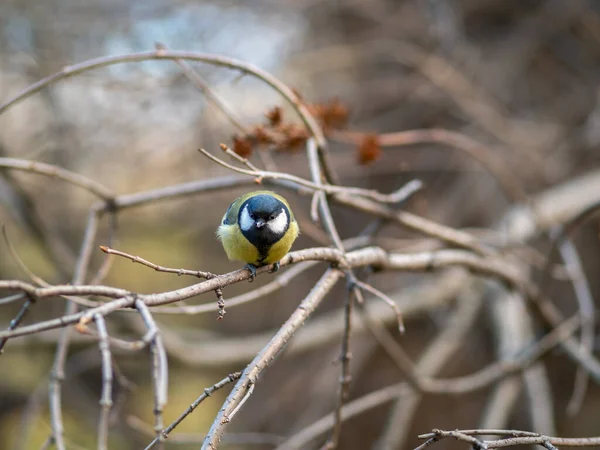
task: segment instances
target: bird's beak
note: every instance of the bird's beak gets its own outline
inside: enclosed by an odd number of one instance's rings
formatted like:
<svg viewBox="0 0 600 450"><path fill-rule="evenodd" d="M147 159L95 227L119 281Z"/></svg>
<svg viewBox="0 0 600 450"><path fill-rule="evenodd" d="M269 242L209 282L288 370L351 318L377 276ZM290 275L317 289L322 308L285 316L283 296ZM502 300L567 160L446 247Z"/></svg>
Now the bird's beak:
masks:
<svg viewBox="0 0 600 450"><path fill-rule="evenodd" d="M255 223L257 228L260 229L266 225L266 221L264 219L258 218Z"/></svg>

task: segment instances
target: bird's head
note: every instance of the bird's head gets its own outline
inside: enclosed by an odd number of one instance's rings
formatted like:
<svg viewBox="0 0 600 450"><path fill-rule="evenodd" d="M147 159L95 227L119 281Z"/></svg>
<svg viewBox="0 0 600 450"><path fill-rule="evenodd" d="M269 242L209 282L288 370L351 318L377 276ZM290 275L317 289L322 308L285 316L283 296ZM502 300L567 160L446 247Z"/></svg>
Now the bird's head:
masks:
<svg viewBox="0 0 600 450"><path fill-rule="evenodd" d="M260 236L269 241L275 242L281 238L289 228L290 218L290 214L286 205L278 199L271 195L265 194L261 194L250 197L242 204L239 213L238 222L243 235L256 237Z"/></svg>

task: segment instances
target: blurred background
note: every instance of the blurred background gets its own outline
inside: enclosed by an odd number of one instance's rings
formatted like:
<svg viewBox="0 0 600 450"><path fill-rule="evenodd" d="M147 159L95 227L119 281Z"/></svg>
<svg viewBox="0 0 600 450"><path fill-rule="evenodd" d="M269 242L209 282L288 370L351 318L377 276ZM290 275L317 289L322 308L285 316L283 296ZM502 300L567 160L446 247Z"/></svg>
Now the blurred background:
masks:
<svg viewBox="0 0 600 450"><path fill-rule="evenodd" d="M0 7L0 102L65 66L97 57L152 50L158 42L170 49L216 53L244 60L274 74L310 103L337 104L348 113L347 130L366 134L441 127L463 133L484 145L504 161L529 195L600 168L600 4L592 1L408 0L283 1L89 0L2 0ZM0 115L0 155L51 163L90 177L122 195L231 173L197 153L199 146L217 152L219 142L231 143L238 130L198 90L172 61L152 61L109 66L58 82ZM365 162L359 146L340 131L330 133L332 162L343 183L389 192L418 177L426 187L406 205L411 211L455 227L485 228L494 226L512 206L496 180L465 154L435 143L379 149ZM156 314L160 327L170 338L170 395L164 422L172 422L207 386L244 367L295 308L322 271L314 268L274 295L228 310L225 320L217 322L215 313L193 316ZM0 220L19 256L34 273L51 283L68 283L94 197L61 181L28 173L0 171ZM336 397L340 340L338 334L312 348L286 351L264 375L255 392L228 429L232 434L258 432L230 448L269 448L333 410ZM224 272L240 267L227 260L214 232L229 202L246 189L240 188L143 205L119 214L115 247L165 266ZM40 449L50 433L46 391L59 333L52 331L9 341L0 359L0 448ZM150 441L153 414L148 352L126 353L115 350L115 405L112 413L110 449L139 449ZM94 341L74 334L66 365L63 406L68 449L95 448L101 379L99 351ZM267 112L280 105L286 121L300 123L275 91L250 76L203 64L191 64L248 128L264 122ZM402 449L418 446L417 435L433 428L476 428L492 389L459 396L426 396L412 418ZM572 392L575 366L558 350L547 358L559 436L599 435L600 389L591 382L580 413L568 417L564 410ZM352 399L404 379L367 332L357 332L352 340ZM162 273L116 258L104 283L149 294L192 284L195 280ZM482 313L460 351L443 369L442 376L465 375L493 360L497 350L493 328ZM416 360L458 306L452 295L408 319L406 335L396 340ZM391 402L345 422L340 449L373 449L385 429ZM598 223L593 221L575 237L595 297L600 292ZM294 249L324 244L327 235L309 220L310 199L285 192L304 230ZM283 150L252 154L253 161L305 176L309 173L304 152ZM225 388L200 406L174 433L205 433L229 389ZM133 339L144 331L140 318L120 312L107 320L111 336ZM432 275L396 274L374 278L375 286L392 294L431 279ZM342 324L343 289L336 289L316 314L321 328ZM369 222L366 216L338 206L333 210L343 238L355 237ZM400 249L413 244L418 237L390 225L381 229L381 245ZM27 324L62 315L65 301L54 299L35 306L25 320ZM0 245L0 279L26 279L3 241ZM506 428L533 429L523 397L507 416ZM574 311L572 290L563 282L549 290L559 295L567 311ZM265 275L253 285L241 284L225 289L226 299L272 280ZM21 304L0 305L0 326L6 328ZM108 221L102 221L98 244L107 243ZM169 442L167 448L199 448L199 444ZM99 268L104 256L98 250L93 258L92 273ZM207 294L189 304L216 301ZM459 447L456 443L440 442L436 448Z"/></svg>

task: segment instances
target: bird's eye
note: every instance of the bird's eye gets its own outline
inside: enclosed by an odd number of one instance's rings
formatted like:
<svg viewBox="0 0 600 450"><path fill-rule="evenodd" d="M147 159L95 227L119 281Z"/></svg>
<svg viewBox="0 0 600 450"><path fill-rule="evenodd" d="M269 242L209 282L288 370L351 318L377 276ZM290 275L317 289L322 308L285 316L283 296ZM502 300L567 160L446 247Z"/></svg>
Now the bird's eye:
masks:
<svg viewBox="0 0 600 450"><path fill-rule="evenodd" d="M255 219L255 215L252 213L250 213L250 217L253 221Z"/></svg>
<svg viewBox="0 0 600 450"><path fill-rule="evenodd" d="M275 218L275 217L273 214L269 216L269 220L274 220Z"/></svg>

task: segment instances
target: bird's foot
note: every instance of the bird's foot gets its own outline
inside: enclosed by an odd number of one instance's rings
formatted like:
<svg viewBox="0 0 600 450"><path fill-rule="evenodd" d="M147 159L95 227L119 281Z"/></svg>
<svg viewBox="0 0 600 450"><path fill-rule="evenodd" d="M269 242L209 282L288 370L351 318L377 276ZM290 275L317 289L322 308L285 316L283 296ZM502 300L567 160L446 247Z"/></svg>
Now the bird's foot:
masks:
<svg viewBox="0 0 600 450"><path fill-rule="evenodd" d="M249 263L245 265L245 267L250 273L250 277L249 282L253 282L256 276L256 268L258 268L254 265Z"/></svg>
<svg viewBox="0 0 600 450"><path fill-rule="evenodd" d="M280 262L275 262L274 264L273 262L271 269L270 268L269 273L273 273L278 271L280 268Z"/></svg>

